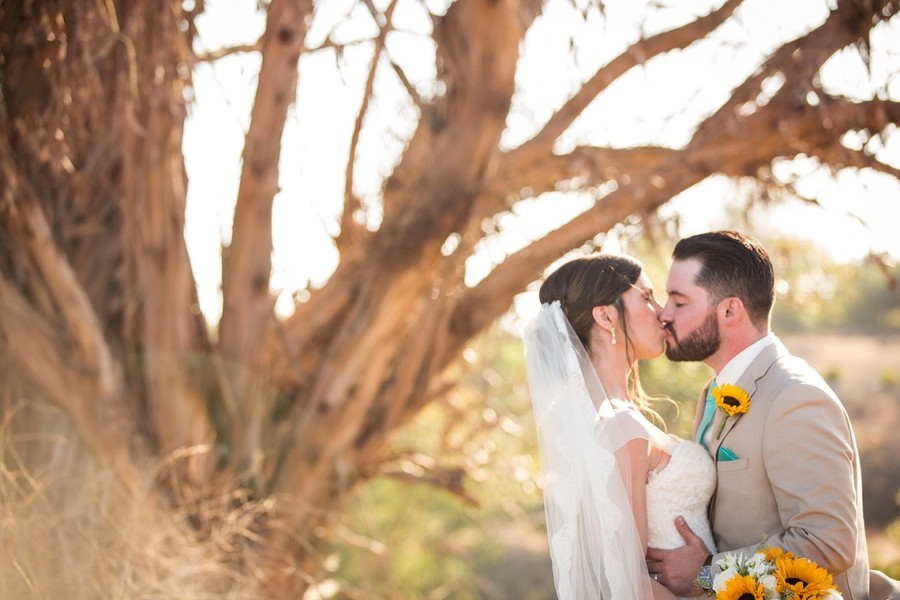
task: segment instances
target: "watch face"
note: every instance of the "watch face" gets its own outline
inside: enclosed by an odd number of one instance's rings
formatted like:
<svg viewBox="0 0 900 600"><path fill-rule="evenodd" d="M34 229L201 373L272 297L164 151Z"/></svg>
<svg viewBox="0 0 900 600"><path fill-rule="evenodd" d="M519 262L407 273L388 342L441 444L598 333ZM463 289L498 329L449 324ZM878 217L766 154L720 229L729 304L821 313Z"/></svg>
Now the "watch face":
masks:
<svg viewBox="0 0 900 600"><path fill-rule="evenodd" d="M708 565L702 567L700 571L698 576L698 580L702 588L706 590L711 590L713 585L713 576L712 567Z"/></svg>

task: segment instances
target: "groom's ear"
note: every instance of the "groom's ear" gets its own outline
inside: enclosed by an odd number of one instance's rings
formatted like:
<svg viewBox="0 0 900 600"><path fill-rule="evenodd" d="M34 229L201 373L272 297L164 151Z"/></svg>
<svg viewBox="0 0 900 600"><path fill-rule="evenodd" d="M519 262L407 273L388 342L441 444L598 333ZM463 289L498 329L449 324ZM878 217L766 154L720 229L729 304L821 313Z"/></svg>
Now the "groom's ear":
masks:
<svg viewBox="0 0 900 600"><path fill-rule="evenodd" d="M744 305L740 298L736 297L730 297L723 300L718 307L720 316L725 324L733 324L738 322L746 313Z"/></svg>

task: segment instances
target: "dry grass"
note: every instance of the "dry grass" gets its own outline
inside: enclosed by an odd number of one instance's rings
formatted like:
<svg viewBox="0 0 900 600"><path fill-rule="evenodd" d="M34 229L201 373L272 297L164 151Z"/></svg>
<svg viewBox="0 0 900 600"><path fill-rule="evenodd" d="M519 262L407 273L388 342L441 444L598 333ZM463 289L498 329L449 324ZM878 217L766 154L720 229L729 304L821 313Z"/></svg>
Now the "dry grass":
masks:
<svg viewBox="0 0 900 600"><path fill-rule="evenodd" d="M222 519L208 538L200 540L185 518L163 505L151 484L151 475L140 481L125 482L108 470L98 468L72 438L65 417L49 406L4 407L4 420L0 434L0 573L0 598L46 600L64 598L68 600L203 599L261 599L256 582L229 565L235 550L227 545L243 539L242 521L248 512L245 507ZM28 426L41 423L40 430Z"/></svg>

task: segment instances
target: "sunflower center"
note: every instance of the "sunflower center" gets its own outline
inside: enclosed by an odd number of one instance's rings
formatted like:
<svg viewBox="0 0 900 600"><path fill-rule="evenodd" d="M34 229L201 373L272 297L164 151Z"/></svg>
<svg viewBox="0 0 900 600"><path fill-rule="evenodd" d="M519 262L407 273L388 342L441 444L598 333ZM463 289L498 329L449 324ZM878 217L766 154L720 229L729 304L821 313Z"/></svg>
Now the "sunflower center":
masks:
<svg viewBox="0 0 900 600"><path fill-rule="evenodd" d="M794 577L790 577L785 579L786 582L790 585L794 585L800 583L804 583L802 584L806 585L806 583L803 579Z"/></svg>
<svg viewBox="0 0 900 600"><path fill-rule="evenodd" d="M723 399L723 403L731 407L739 407L741 402L737 399L733 397L729 396L725 396Z"/></svg>
<svg viewBox="0 0 900 600"><path fill-rule="evenodd" d="M756 596L754 594L747 592L746 592L737 598L737 600L756 600Z"/></svg>

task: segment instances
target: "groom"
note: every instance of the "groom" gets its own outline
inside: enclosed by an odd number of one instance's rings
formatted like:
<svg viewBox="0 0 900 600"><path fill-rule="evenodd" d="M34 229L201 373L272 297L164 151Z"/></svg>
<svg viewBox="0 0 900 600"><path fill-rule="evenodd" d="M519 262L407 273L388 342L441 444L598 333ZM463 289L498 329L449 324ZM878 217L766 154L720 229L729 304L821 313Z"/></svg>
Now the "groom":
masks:
<svg viewBox="0 0 900 600"><path fill-rule="evenodd" d="M719 554L712 554L680 518L675 522L687 545L673 550L648 549L648 571L678 596L698 596L704 594L694 581L711 587L716 561L726 552L752 554L763 541L814 561L831 572L845 600L900 598L900 584L869 568L862 508L859 459L854 434L844 407L826 383L805 361L791 355L768 328L774 297L774 271L767 253L756 240L735 231L718 231L685 238L676 245L667 282L668 300L659 318L668 327L667 356L674 361L704 361L716 374L698 407L695 423L697 439L707 448L716 463L718 481L709 512ZM750 399L745 412L729 416L715 406L711 392L715 386L731 385L729 394Z"/></svg>

